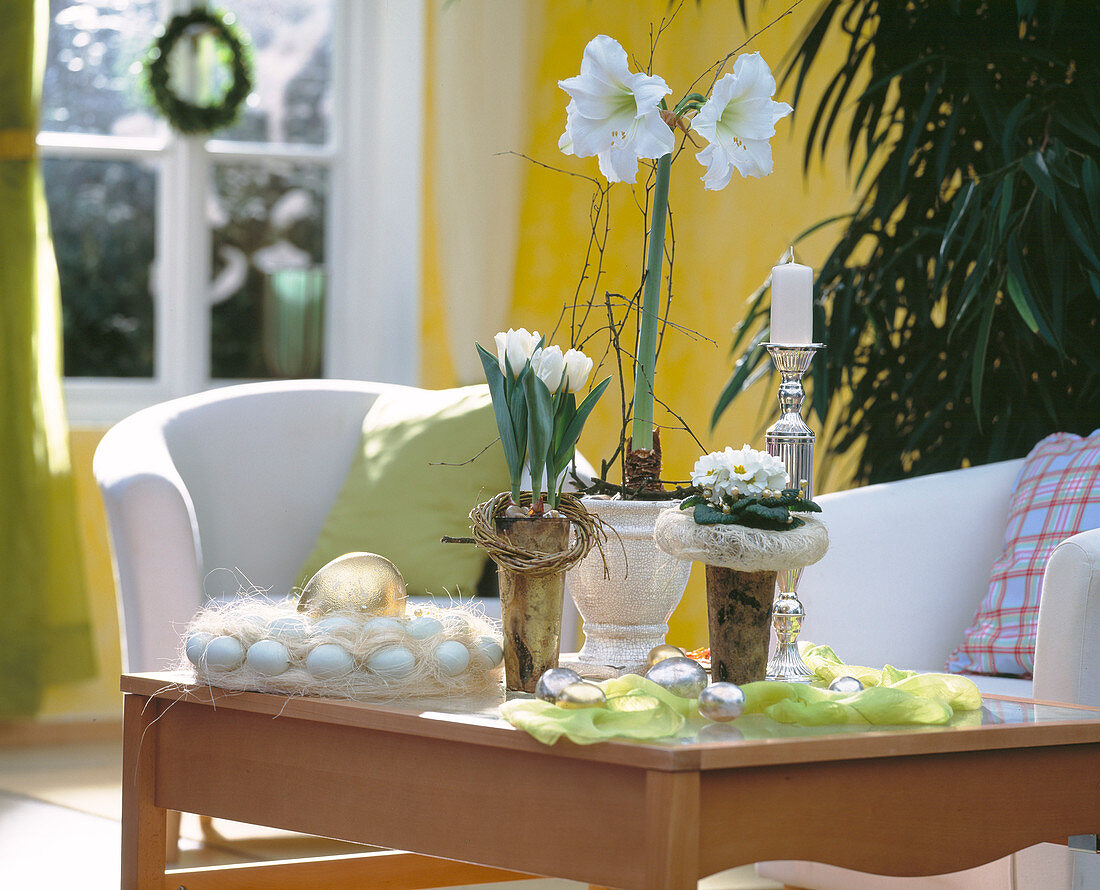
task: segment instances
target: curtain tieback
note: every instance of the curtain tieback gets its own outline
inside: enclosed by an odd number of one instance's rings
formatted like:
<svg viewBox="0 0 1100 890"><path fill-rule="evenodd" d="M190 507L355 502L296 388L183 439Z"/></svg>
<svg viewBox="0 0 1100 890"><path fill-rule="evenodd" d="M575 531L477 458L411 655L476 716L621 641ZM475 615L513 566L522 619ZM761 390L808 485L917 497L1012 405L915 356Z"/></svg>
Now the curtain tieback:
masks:
<svg viewBox="0 0 1100 890"><path fill-rule="evenodd" d="M10 129L0 129L0 161L32 160L36 153L36 135L33 130L22 128L12 128Z"/></svg>

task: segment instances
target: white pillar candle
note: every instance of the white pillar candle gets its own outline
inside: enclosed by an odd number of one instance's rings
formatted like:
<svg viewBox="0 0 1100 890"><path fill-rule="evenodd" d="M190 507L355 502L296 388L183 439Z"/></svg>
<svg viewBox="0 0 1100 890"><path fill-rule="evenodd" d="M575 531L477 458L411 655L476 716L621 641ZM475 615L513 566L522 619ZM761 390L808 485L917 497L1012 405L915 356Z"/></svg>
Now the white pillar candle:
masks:
<svg viewBox="0 0 1100 890"><path fill-rule="evenodd" d="M770 342L787 345L800 345L813 343L813 271L811 267L793 262L773 266L771 292Z"/></svg>

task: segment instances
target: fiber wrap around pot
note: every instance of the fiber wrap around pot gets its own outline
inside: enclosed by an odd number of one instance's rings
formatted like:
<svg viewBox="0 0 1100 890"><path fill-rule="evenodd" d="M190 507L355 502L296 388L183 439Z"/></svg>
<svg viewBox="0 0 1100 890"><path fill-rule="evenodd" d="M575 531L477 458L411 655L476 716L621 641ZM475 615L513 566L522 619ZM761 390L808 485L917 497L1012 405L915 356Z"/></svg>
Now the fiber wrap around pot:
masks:
<svg viewBox="0 0 1100 890"><path fill-rule="evenodd" d="M768 660L769 627L775 593L777 572L800 569L821 559L828 549L828 532L823 522L806 517L802 526L782 531L760 530L732 524L702 525L695 523L692 511L675 508L661 512L655 525L654 538L659 549L677 557L705 563L712 679L719 682L747 683L764 679Z"/></svg>
<svg viewBox="0 0 1100 890"><path fill-rule="evenodd" d="M757 529L731 524L701 525L695 523L691 510L671 508L659 514L654 531L654 541L660 549L678 558L745 572L776 571L800 568L818 562L828 550L829 542L827 527L819 520L809 517L801 517L805 524L795 529L776 531Z"/></svg>

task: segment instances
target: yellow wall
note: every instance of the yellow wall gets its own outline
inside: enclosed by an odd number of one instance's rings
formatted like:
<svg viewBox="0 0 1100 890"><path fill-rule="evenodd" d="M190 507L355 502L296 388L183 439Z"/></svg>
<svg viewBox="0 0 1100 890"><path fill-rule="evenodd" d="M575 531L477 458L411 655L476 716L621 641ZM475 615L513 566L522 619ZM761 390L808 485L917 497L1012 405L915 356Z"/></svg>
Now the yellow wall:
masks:
<svg viewBox="0 0 1100 890"><path fill-rule="evenodd" d="M764 428L774 420L775 390L760 387L729 410L713 433L708 429L712 409L730 373L733 360L728 354L732 328L741 319L746 301L788 245L808 226L853 207L843 151L833 151L802 175L803 147L813 109L809 103L781 122L773 143L775 173L763 179L734 178L724 191L705 192L700 181L703 170L690 146L674 163L669 201L676 234L673 322L701 335L667 334L657 371L656 394L687 421L708 451L747 442L762 449ZM497 152L510 149L552 166L593 177L599 176L596 160L562 156L556 145L564 128L567 97L555 82L578 73L584 45L598 33L616 37L632 59L648 60L650 27L671 8L666 0L565 0L526 4L530 59L518 75L531 79L523 109L505 107L484 96L485 115L464 124L492 128L509 115L523 114L527 138L522 144L498 146L487 136L484 156L470 160L470 176L482 176L486 190L495 188L494 171L506 164L523 164L521 227L510 310L502 325L550 332L577 287L590 227L591 183ZM678 100L700 73L747 38L733 3L685 3L658 45L652 68L671 86L670 104ZM446 338L447 301L476 304L478 294L447 295L442 285L440 241L463 220L432 218L432 190L441 186L429 178L426 208L423 383L431 387L458 383ZM613 187L612 229L607 249L604 289L632 295L641 273L642 223L633 201L644 200L644 185ZM671 621L670 642L691 647L706 643L706 613L702 573L698 565L684 600ZM613 385L590 420L579 447L595 464L611 453L618 439L618 399ZM815 5L805 4L761 35L746 51L759 50L778 75L783 58L797 42ZM670 431L663 436L666 479L685 479L700 449L688 435ZM495 0L464 0L463 4L432 3L428 28L433 40L444 39L459 15L494 4ZM814 266L823 260L835 231L824 231L798 245L799 259ZM446 78L462 76L462 72L435 70L429 57L429 102ZM447 151L447 132L429 131L428 151ZM494 66L492 56L471 56L470 66ZM478 332L479 342L491 342L495 328ZM792 100L790 85L779 90L777 100ZM769 20L754 14L750 33ZM569 340L567 329L553 338L564 347ZM677 425L675 421L658 410L657 422ZM602 349L590 342L585 351L598 358ZM598 377L613 370L606 364Z"/></svg>

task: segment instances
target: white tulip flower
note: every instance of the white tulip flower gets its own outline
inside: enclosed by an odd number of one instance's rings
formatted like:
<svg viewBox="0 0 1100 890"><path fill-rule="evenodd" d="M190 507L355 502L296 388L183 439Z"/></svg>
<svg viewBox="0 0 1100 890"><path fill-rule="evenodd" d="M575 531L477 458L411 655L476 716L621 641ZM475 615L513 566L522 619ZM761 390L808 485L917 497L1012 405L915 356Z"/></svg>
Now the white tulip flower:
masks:
<svg viewBox="0 0 1100 890"><path fill-rule="evenodd" d="M499 332L494 337L499 364L501 372L507 376L510 370L513 377L519 376L526 364L532 357L541 338L538 332L529 332L524 327L517 330L510 329L506 332Z"/></svg>
<svg viewBox="0 0 1100 890"><path fill-rule="evenodd" d="M710 143L695 156L708 169L702 180L707 190L720 190L727 186L734 168L744 177L762 177L770 174L774 166L769 139L775 135L775 124L793 110L789 104L772 100L777 85L769 67L759 53L740 55L735 62L733 72L724 76L715 84L710 97L692 121L692 129Z"/></svg>
<svg viewBox="0 0 1100 890"><path fill-rule="evenodd" d="M544 348L536 349L531 358L532 371L544 382L551 393L556 393L561 387L564 382L566 370L563 354L560 347L555 344Z"/></svg>
<svg viewBox="0 0 1100 890"><path fill-rule="evenodd" d="M586 385L593 366L593 360L581 351L574 349L569 349L564 355L565 372L566 376L565 381L567 391L573 393L581 392Z"/></svg>
<svg viewBox="0 0 1100 890"><path fill-rule="evenodd" d="M635 183L639 158L653 159L671 153L675 146L674 133L661 117L659 103L671 90L661 77L629 72L627 53L611 36L599 35L591 40L584 50L580 75L557 82L569 96L566 129L558 143L562 153L585 157L598 156L600 170L609 181Z"/></svg>

